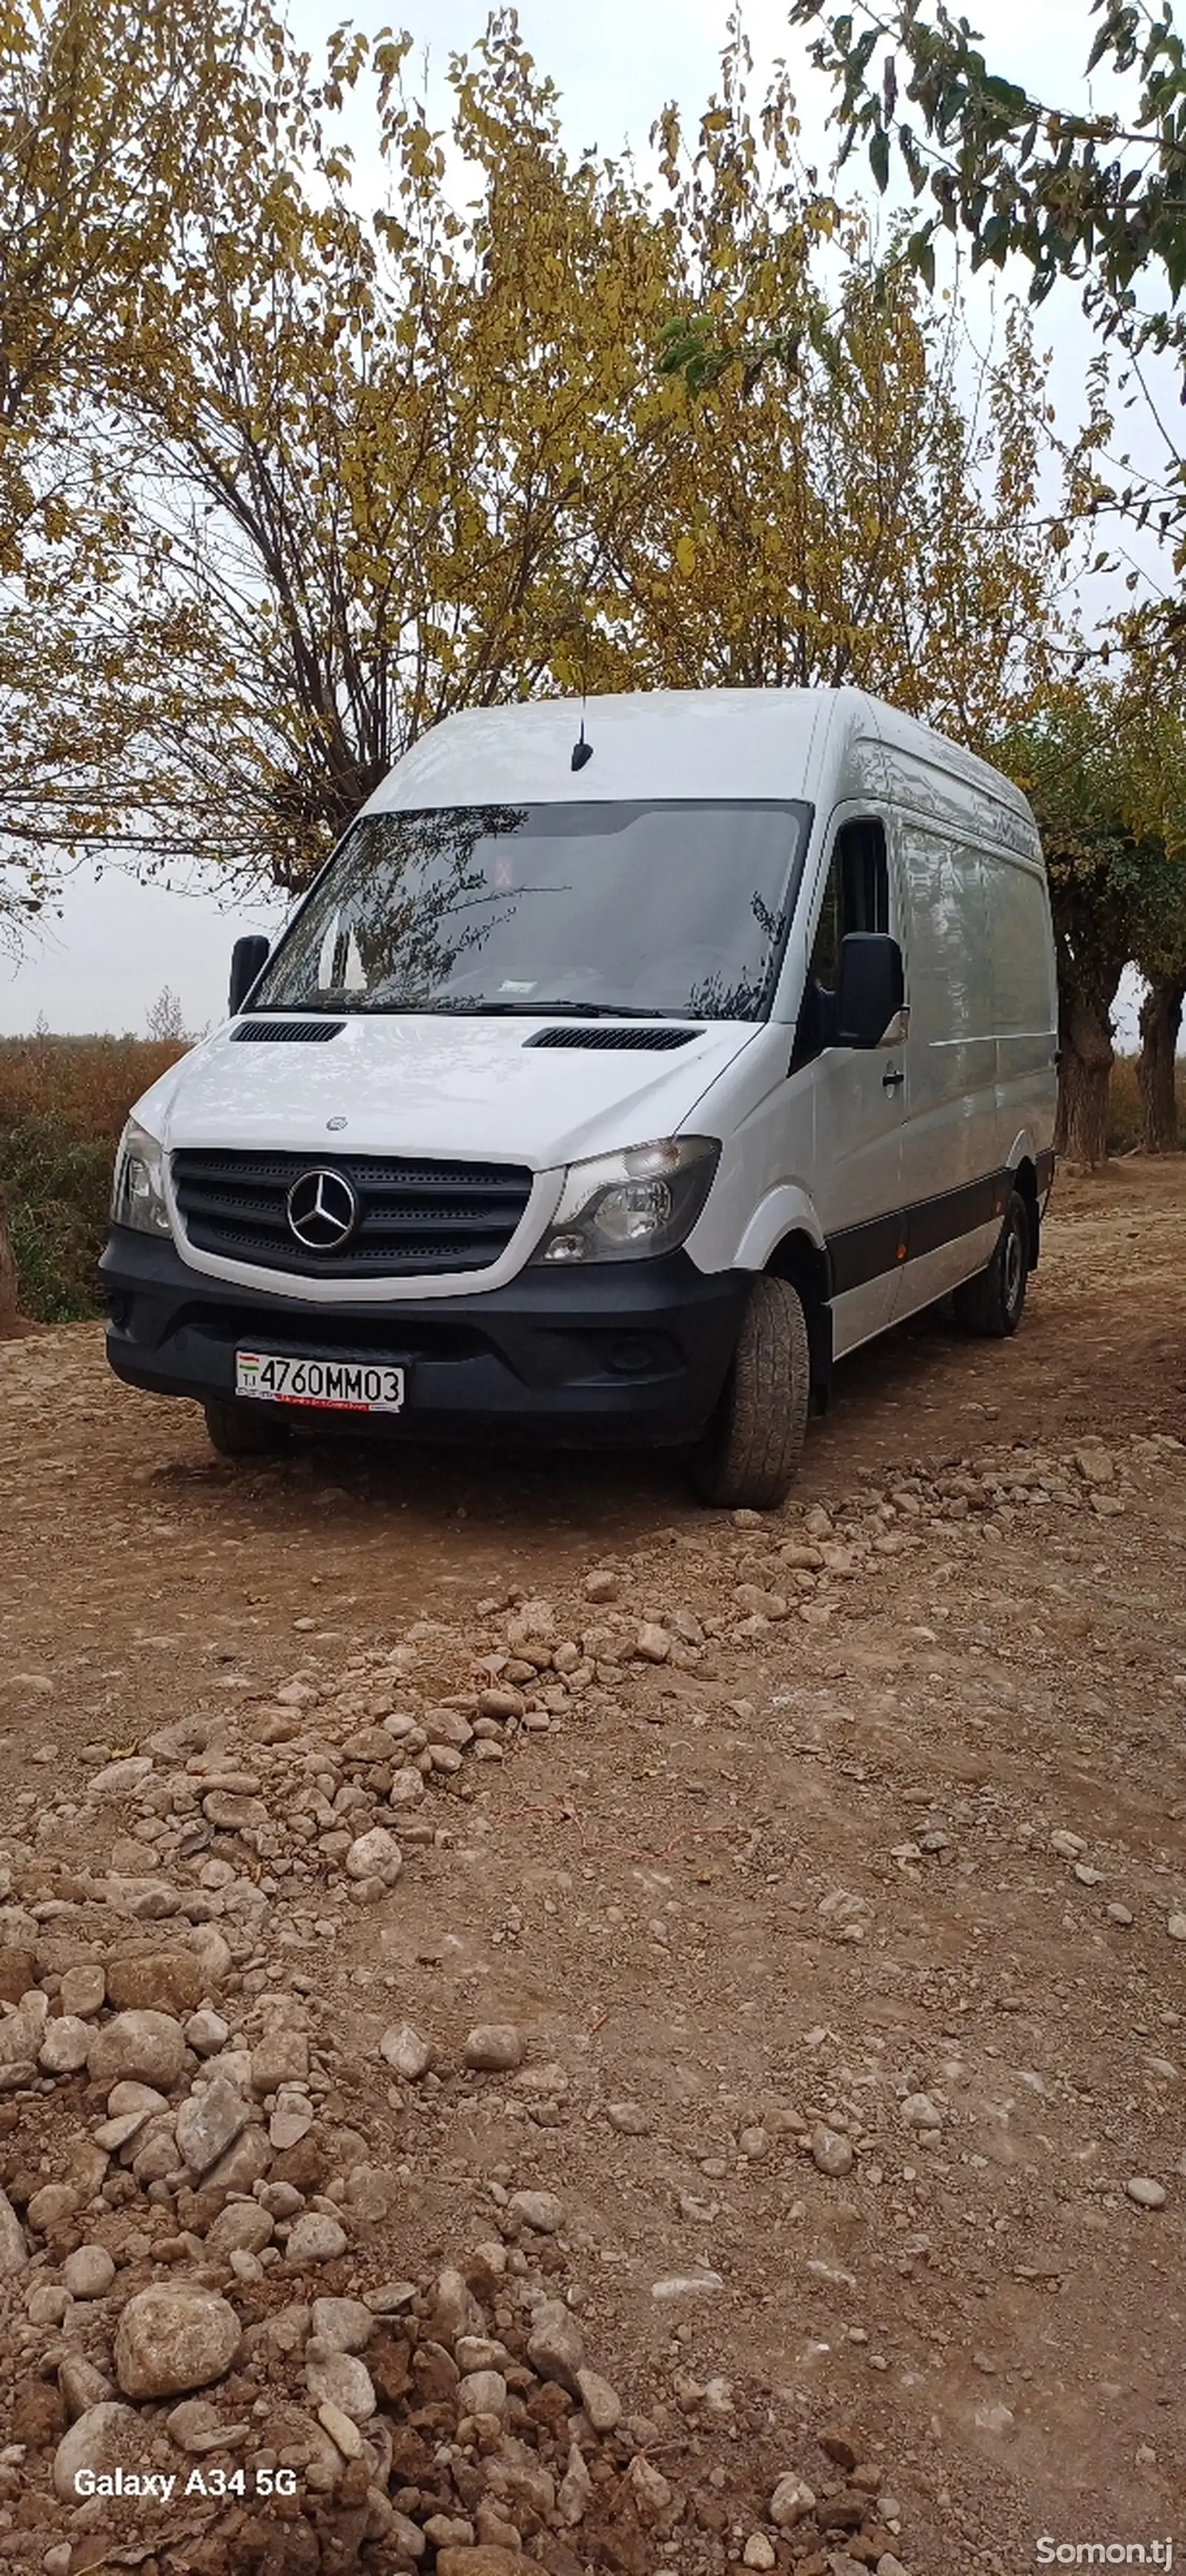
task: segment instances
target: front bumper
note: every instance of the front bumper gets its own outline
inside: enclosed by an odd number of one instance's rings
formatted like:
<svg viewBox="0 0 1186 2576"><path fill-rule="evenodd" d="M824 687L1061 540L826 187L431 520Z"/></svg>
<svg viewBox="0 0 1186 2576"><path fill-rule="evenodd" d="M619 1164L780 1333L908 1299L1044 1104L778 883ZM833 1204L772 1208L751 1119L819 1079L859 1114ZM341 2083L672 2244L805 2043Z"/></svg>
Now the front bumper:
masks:
<svg viewBox="0 0 1186 2576"><path fill-rule="evenodd" d="M705 1276L682 1250L657 1260L597 1265L586 1272L530 1267L501 1290L444 1299L320 1305L239 1288L192 1270L169 1243L116 1227L99 1263L110 1314L106 1351L114 1372L133 1386L205 1402L233 1398L237 1346L403 1364L408 1372L407 1407L400 1416L341 1416L337 1427L394 1437L469 1437L491 1432L580 1445L637 1440L665 1446L693 1439L704 1429L724 1387L751 1282L744 1271ZM319 1409L285 1411L295 1428L325 1432L336 1420Z"/></svg>

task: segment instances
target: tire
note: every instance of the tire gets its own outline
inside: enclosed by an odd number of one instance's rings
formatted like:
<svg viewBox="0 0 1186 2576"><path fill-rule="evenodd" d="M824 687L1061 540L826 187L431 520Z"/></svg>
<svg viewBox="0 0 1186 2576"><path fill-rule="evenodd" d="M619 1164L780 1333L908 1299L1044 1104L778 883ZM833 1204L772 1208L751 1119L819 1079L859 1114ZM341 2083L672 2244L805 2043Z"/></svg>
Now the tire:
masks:
<svg viewBox="0 0 1186 2576"><path fill-rule="evenodd" d="M1024 1309L1030 1264L1030 1219L1027 1204L1020 1192L1014 1189L1008 1202L998 1242L987 1268L955 1291L953 1302L956 1319L967 1332L987 1338L1009 1338L1017 1331Z"/></svg>
<svg viewBox="0 0 1186 2576"><path fill-rule="evenodd" d="M807 1324L801 1299L789 1281L763 1273L753 1283L729 1377L718 1410L692 1459L693 1486L700 1500L714 1507L771 1508L783 1501L794 1479L804 1442L810 1390L810 1366Z"/></svg>
<svg viewBox="0 0 1186 2576"><path fill-rule="evenodd" d="M231 1458L245 1458L274 1455L288 1447L287 1427L269 1418L271 1408L257 1402L244 1403L231 1400L211 1400L203 1407L208 1436L212 1446L219 1455Z"/></svg>

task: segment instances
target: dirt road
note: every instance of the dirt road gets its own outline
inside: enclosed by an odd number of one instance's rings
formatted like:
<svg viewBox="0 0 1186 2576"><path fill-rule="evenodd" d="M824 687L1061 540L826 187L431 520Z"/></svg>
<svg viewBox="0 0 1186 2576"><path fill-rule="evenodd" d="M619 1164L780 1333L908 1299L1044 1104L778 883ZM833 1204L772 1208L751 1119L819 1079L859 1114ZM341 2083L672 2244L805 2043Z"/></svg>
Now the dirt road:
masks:
<svg viewBox="0 0 1186 2576"><path fill-rule="evenodd" d="M848 1364L792 1504L764 1521L695 1510L663 1461L522 1460L333 1450L244 1472L211 1459L197 1414L116 1387L89 1326L43 1333L0 1347L0 1866L8 1848L10 1904L80 1907L88 1869L128 1870L153 1821L86 1800L87 1773L178 1720L215 1724L277 1765L301 1750L276 1710L362 1711L385 1664L420 1715L439 1701L472 1719L483 1689L518 1691L526 1722L494 1723L432 1781L403 1875L374 1905L352 1904L330 1833L330 1894L282 1935L312 1968L338 2117L385 2126L405 2187L385 2236L386 2270L414 2276L486 2235L517 2188L556 2193L562 2221L548 2242L598 2354L685 2511L651 2510L643 2553L572 2537L573 2566L810 2568L901 2562L916 2576L1033 2567L1038 2543L1186 2541L1183 2368L1186 2048L1186 1168L1132 1164L1059 1193L1022 1333L1012 1345L971 1344L934 1318ZM901 2507L860 2556L809 2520L780 2534L766 2512L778 2476L826 2470L818 2433L841 2424ZM33 2445L0 2489L15 2567L49 2565L48 2462ZM541 2080L528 2092L460 2065L475 2022L515 2024ZM305 1865L282 1836L249 1869L263 1890L245 1991ZM391 2086L377 2040L404 2018L432 2042L435 2073ZM0 2354L0 2437L22 2370L54 2359ZM34 2087L19 2116L25 2162L39 2099Z"/></svg>

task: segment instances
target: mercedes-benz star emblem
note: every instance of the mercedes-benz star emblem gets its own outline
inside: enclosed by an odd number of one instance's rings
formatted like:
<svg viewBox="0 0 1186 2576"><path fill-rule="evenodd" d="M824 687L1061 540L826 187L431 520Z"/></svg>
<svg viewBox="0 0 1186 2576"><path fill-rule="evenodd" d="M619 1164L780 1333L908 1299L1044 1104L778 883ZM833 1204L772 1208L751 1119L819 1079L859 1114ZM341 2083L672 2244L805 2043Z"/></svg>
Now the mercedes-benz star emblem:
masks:
<svg viewBox="0 0 1186 2576"><path fill-rule="evenodd" d="M357 1197L349 1182L339 1172L326 1168L313 1168L301 1174L291 1187L287 1201L289 1231L304 1248L315 1251L334 1251L346 1243L354 1232L359 1212Z"/></svg>

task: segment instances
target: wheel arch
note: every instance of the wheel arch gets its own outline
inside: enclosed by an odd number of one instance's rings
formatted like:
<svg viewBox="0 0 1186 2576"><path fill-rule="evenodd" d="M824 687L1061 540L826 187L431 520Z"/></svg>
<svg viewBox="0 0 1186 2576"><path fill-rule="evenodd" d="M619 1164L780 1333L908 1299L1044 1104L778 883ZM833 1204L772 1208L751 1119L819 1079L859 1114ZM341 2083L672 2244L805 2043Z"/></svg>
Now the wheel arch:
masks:
<svg viewBox="0 0 1186 2576"><path fill-rule="evenodd" d="M808 1333L812 1406L817 1413L826 1410L830 1396L833 1361L833 1323L830 1296L830 1269L826 1250L802 1228L795 1228L780 1238L766 1261L765 1270L793 1284L803 1304Z"/></svg>
<svg viewBox="0 0 1186 2576"><path fill-rule="evenodd" d="M1032 1272L1039 1264L1041 1225L1040 1197L1036 1162L1027 1148L1023 1148L1019 1158L1011 1167L1011 1176L1013 1184L1025 1202L1027 1212L1029 1265Z"/></svg>

